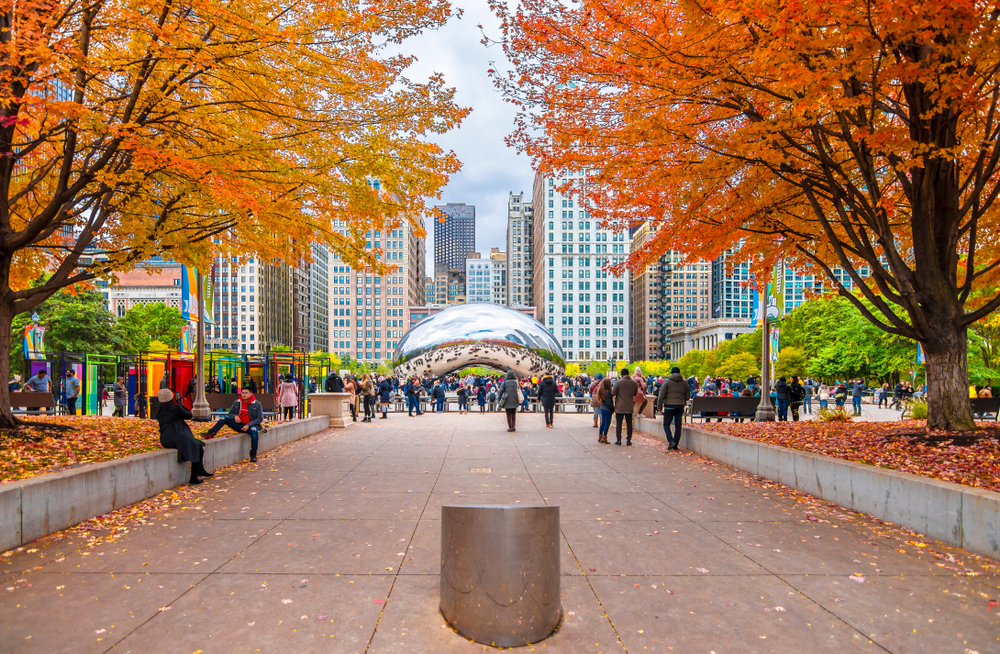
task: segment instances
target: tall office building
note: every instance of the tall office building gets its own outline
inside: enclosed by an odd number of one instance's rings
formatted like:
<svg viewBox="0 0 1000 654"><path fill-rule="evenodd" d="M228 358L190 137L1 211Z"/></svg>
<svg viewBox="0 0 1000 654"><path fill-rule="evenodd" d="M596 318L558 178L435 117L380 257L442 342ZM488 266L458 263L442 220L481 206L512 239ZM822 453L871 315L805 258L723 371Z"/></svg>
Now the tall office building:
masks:
<svg viewBox="0 0 1000 654"><path fill-rule="evenodd" d="M258 259L251 258L240 265L237 257L221 256L216 259L213 269L214 300L213 304L215 324L206 328L206 349L219 350L230 350L234 352L256 354L264 353L275 346L293 347L293 276L291 267L282 263L263 263Z"/></svg>
<svg viewBox="0 0 1000 654"><path fill-rule="evenodd" d="M436 298L435 304L457 304L464 303L467 294L464 264L462 269L451 269L444 271L436 271L435 276Z"/></svg>
<svg viewBox="0 0 1000 654"><path fill-rule="evenodd" d="M328 290L329 276L328 263L329 251L326 245L314 243L311 247L311 260L309 264L311 305L309 331L309 343L308 352L324 352L329 350L329 295Z"/></svg>
<svg viewBox="0 0 1000 654"><path fill-rule="evenodd" d="M752 318L753 295L755 291L750 285L750 272L748 263L737 263L731 260L734 250L731 250L712 261L712 319L744 319L748 321Z"/></svg>
<svg viewBox="0 0 1000 654"><path fill-rule="evenodd" d="M436 304L436 285L433 277L426 276L424 279L425 296L424 297L424 305ZM420 304L416 304L413 306L420 306Z"/></svg>
<svg viewBox="0 0 1000 654"><path fill-rule="evenodd" d="M711 263L703 260L686 262L683 255L675 251L667 251L646 268L633 274L631 279L632 311L631 360L666 360L671 358L671 335L705 323L711 318ZM647 220L633 232L632 249L637 249L649 241L658 230L659 224Z"/></svg>
<svg viewBox="0 0 1000 654"><path fill-rule="evenodd" d="M602 229L590 216L579 191L587 182L585 172L564 172L558 177L535 176L532 199L533 220L533 300L541 321L561 343L567 360L585 364L593 360L625 360L629 353L629 286L627 276L618 277L606 270L607 266L625 262L630 248L630 236ZM555 187L569 185L565 194Z"/></svg>
<svg viewBox="0 0 1000 654"><path fill-rule="evenodd" d="M488 303L506 305L507 274L507 259L498 248L491 248L490 258L483 258L477 253L473 253L467 258L465 275L466 281L466 303Z"/></svg>
<svg viewBox="0 0 1000 654"><path fill-rule="evenodd" d="M423 296L423 239L417 236L415 227L405 221L400 227L384 233L377 230L368 232L368 248L382 248L387 263L396 266L395 270L384 275L377 275L368 270L356 270L348 266L335 254L331 254L329 260L329 333L330 351L344 357L377 364L389 361L396 345L406 330L404 326L405 307L420 304ZM346 231L346 226L341 222L334 227Z"/></svg>
<svg viewBox="0 0 1000 654"><path fill-rule="evenodd" d="M514 307L531 305L533 300L533 208L530 201L524 202L524 193L515 194L511 192L508 199L507 246L507 271L506 296L508 305Z"/></svg>
<svg viewBox="0 0 1000 654"><path fill-rule="evenodd" d="M291 267L292 281L292 349L296 351L309 351L312 306L311 289L310 261L303 258L297 265Z"/></svg>
<svg viewBox="0 0 1000 654"><path fill-rule="evenodd" d="M464 271L465 261L469 253L475 251L476 232L475 221L475 206L462 203L447 203L449 204L436 206L436 214L434 218L434 273L456 270Z"/></svg>

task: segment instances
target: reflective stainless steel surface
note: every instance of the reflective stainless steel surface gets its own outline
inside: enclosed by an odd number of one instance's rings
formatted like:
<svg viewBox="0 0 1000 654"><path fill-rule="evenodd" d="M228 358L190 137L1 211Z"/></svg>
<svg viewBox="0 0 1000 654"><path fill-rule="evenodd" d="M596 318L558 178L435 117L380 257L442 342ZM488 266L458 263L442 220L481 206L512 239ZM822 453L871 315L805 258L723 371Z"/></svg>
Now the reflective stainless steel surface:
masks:
<svg viewBox="0 0 1000 654"><path fill-rule="evenodd" d="M392 363L397 375L405 376L428 373L440 376L469 366L486 366L502 371L512 369L521 377L561 372L565 366L564 355L559 343L540 322L520 312L504 306L489 304L469 304L450 307L425 319L409 330L396 347Z"/></svg>
<svg viewBox="0 0 1000 654"><path fill-rule="evenodd" d="M462 635L479 643L500 647L516 647L538 642L553 633L561 618L560 588L559 506L526 507L518 506L442 506L441 611L446 620Z"/></svg>

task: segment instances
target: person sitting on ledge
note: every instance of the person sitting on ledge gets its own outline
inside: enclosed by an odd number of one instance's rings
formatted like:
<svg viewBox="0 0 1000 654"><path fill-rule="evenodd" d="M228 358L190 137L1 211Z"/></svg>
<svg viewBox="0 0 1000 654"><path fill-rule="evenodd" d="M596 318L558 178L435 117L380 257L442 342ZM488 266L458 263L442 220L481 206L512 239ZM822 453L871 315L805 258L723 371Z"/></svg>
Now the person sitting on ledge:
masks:
<svg viewBox="0 0 1000 654"><path fill-rule="evenodd" d="M214 438L222 426L229 426L232 430L249 434L251 438L251 444L249 458L251 462L256 462L259 427L263 420L263 413L261 405L249 388L243 388L239 399L233 404L228 415L218 420L214 426L204 435L208 438Z"/></svg>
<svg viewBox="0 0 1000 654"><path fill-rule="evenodd" d="M160 404L156 417L159 426L161 446L167 449L176 449L179 463L191 461L191 471L190 484L194 485L202 483L201 477L213 477L203 466L204 442L195 438L189 426L185 421L193 418L192 413L180 403L175 402L175 395L169 388L159 389L158 396Z"/></svg>

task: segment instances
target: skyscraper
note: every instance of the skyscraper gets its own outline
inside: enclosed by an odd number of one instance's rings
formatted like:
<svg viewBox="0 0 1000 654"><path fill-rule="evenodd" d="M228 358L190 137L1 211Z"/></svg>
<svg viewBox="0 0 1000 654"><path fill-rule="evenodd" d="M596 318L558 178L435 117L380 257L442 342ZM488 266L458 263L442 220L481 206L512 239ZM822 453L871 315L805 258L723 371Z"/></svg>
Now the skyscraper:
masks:
<svg viewBox="0 0 1000 654"><path fill-rule="evenodd" d="M376 231L368 233L369 247L382 249L386 261L397 268L386 275L377 275L369 270L359 270L349 267L335 253L329 256L329 333L330 351L344 357L379 364L390 360L394 348L404 333L404 307L421 304L423 297L423 239L417 236L416 227L405 221L401 226L386 233ZM335 228L346 230L346 225L338 223Z"/></svg>
<svg viewBox="0 0 1000 654"><path fill-rule="evenodd" d="M217 257L213 268L214 306L215 325L206 328L206 349L220 349L243 353L262 353L275 346L293 346L293 288L292 267L282 263L270 264L251 258L240 264L237 257Z"/></svg>
<svg viewBox="0 0 1000 654"><path fill-rule="evenodd" d="M498 248L491 248L490 258L483 258L474 252L466 261L466 303L488 303L506 305L506 297L507 259Z"/></svg>
<svg viewBox="0 0 1000 654"><path fill-rule="evenodd" d="M540 320L561 343L567 360L585 364L593 360L625 360L630 352L626 342L629 335L629 287L627 277L618 277L606 270L608 266L625 262L631 243L628 234L608 231L591 218L579 191L586 183L585 172L564 171L559 178L536 175L533 186L533 296ZM565 195L557 189L556 185L570 185Z"/></svg>
<svg viewBox="0 0 1000 654"><path fill-rule="evenodd" d="M329 300L328 287L329 277L328 264L329 252L327 246L320 244L312 244L311 250L312 259L309 266L310 278L310 294L311 304L309 334L309 352L329 351Z"/></svg>
<svg viewBox="0 0 1000 654"><path fill-rule="evenodd" d="M476 233L475 222L475 206L462 203L447 203L449 204L436 206L436 214L434 218L434 267L435 273L451 270L464 270L466 257L475 250Z"/></svg>
<svg viewBox="0 0 1000 654"><path fill-rule="evenodd" d="M515 194L511 192L508 201L507 250L506 298L508 306L531 306L533 299L533 208L530 200L525 204L523 193Z"/></svg>

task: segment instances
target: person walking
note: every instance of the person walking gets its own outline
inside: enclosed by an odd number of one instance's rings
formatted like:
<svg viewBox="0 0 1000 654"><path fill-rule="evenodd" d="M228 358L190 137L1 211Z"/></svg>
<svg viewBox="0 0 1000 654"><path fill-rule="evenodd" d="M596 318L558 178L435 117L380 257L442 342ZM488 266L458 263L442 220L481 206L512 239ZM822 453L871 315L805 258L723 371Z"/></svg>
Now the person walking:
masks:
<svg viewBox="0 0 1000 654"><path fill-rule="evenodd" d="M362 374L360 389L363 403L364 413L364 418L361 422L370 422L374 416L374 408L373 406L375 394L375 387L368 372Z"/></svg>
<svg viewBox="0 0 1000 654"><path fill-rule="evenodd" d="M807 379L803 385L804 396L803 399L803 406L806 414L812 414L812 400L815 393L815 387L811 379Z"/></svg>
<svg viewBox="0 0 1000 654"><path fill-rule="evenodd" d="M486 405L486 389L485 385L481 384L476 388L476 398L480 413L485 413Z"/></svg>
<svg viewBox="0 0 1000 654"><path fill-rule="evenodd" d="M127 388L124 382L124 378L119 376L114 384L112 388L113 394L113 402L114 408L113 417L125 417L125 411L127 404Z"/></svg>
<svg viewBox="0 0 1000 654"><path fill-rule="evenodd" d="M357 384L353 377L348 374L343 381L343 392L350 394L349 403L349 407L353 422L357 422Z"/></svg>
<svg viewBox="0 0 1000 654"><path fill-rule="evenodd" d="M468 388L462 383L460 383L456 392L458 399L458 408L459 414L468 413Z"/></svg>
<svg viewBox="0 0 1000 654"><path fill-rule="evenodd" d="M419 392L420 386L418 381L415 377L408 380L404 387L404 393L407 400L408 412L410 417L414 416L413 412L416 411L417 416L423 415L419 403Z"/></svg>
<svg viewBox="0 0 1000 654"><path fill-rule="evenodd" d="M682 424L684 408L691 397L691 391L690 384L681 376L679 367L675 366L661 385L654 404L655 409L661 411L663 416L664 432L668 442L668 450L677 450L682 431ZM671 434L671 422L675 426Z"/></svg>
<svg viewBox="0 0 1000 654"><path fill-rule="evenodd" d="M787 383L786 378L782 376L778 378L774 386L776 406L777 407L778 421L788 421L788 410L791 400L790 388Z"/></svg>
<svg viewBox="0 0 1000 654"><path fill-rule="evenodd" d="M382 414L381 419L387 419L388 408L392 397L393 391L391 382L386 377L380 377L378 387L379 398L381 406L381 410Z"/></svg>
<svg viewBox="0 0 1000 654"><path fill-rule="evenodd" d="M280 416L282 421L292 421L295 409L298 405L298 388L291 374L286 374L278 387L278 403L281 412Z"/></svg>
<svg viewBox="0 0 1000 654"><path fill-rule="evenodd" d="M67 410L69 415L76 415L76 403L79 398L81 385L79 379L77 378L74 370L70 369L66 374L66 379L65 386Z"/></svg>
<svg viewBox="0 0 1000 654"><path fill-rule="evenodd" d="M159 389L158 396L160 404L156 418L159 430L161 446L166 449L176 449L178 463L191 461L190 485L196 485L202 483L201 477L211 477L215 475L205 469L203 464L205 442L195 438L189 426L185 421L193 418L192 414L186 407L174 401L174 395L170 389Z"/></svg>
<svg viewBox="0 0 1000 654"><path fill-rule="evenodd" d="M636 417L642 413L648 403L647 397L648 387L646 380L641 373L641 369L637 366L632 375L633 380L637 382L638 390L634 399L634 412Z"/></svg>
<svg viewBox="0 0 1000 654"><path fill-rule="evenodd" d="M628 368L623 368L619 380L613 385L612 394L615 399L616 429L616 445L621 445L622 427L623 420L627 426L627 432L626 445L630 447L633 430L633 417L634 401L639 387L636 381L629 376Z"/></svg>
<svg viewBox="0 0 1000 654"><path fill-rule="evenodd" d="M818 396L821 409L828 409L828 402L830 398L830 388L825 382L821 382L818 391Z"/></svg>
<svg viewBox="0 0 1000 654"><path fill-rule="evenodd" d="M432 390L432 396L435 401L430 411L440 413L444 411L444 407L446 396L446 386L444 380L438 380Z"/></svg>
<svg viewBox="0 0 1000 654"><path fill-rule="evenodd" d="M213 427L204 435L208 438L214 438L223 426L227 426L237 433L247 433L251 438L249 461L256 462L259 428L263 421L263 412L261 404L249 388L243 388L239 397L232 406L227 416L219 419ZM163 391L168 389L161 389L158 397L162 397Z"/></svg>
<svg viewBox="0 0 1000 654"><path fill-rule="evenodd" d="M615 407L615 401L613 395L613 389L610 378L603 378L597 387L595 398L598 403L598 409L600 417L599 434L598 443L608 444L608 435Z"/></svg>
<svg viewBox="0 0 1000 654"><path fill-rule="evenodd" d="M799 380L798 376L793 375L789 387L791 412L793 421L799 421L800 416L799 411L805 394L804 389Z"/></svg>
<svg viewBox="0 0 1000 654"><path fill-rule="evenodd" d="M866 387L861 379L856 379L852 385L851 391L853 411L855 416L862 416L862 400Z"/></svg>
<svg viewBox="0 0 1000 654"><path fill-rule="evenodd" d="M546 428L553 428L554 414L554 410L558 388L553 376L545 373L539 381L538 386L538 396L543 408L545 424Z"/></svg>
<svg viewBox="0 0 1000 654"><path fill-rule="evenodd" d="M516 374L513 370L509 370L506 374L502 384L498 399L498 407L505 409L508 428L508 432L516 432L516 420L518 408L521 402L519 395L521 392Z"/></svg>

